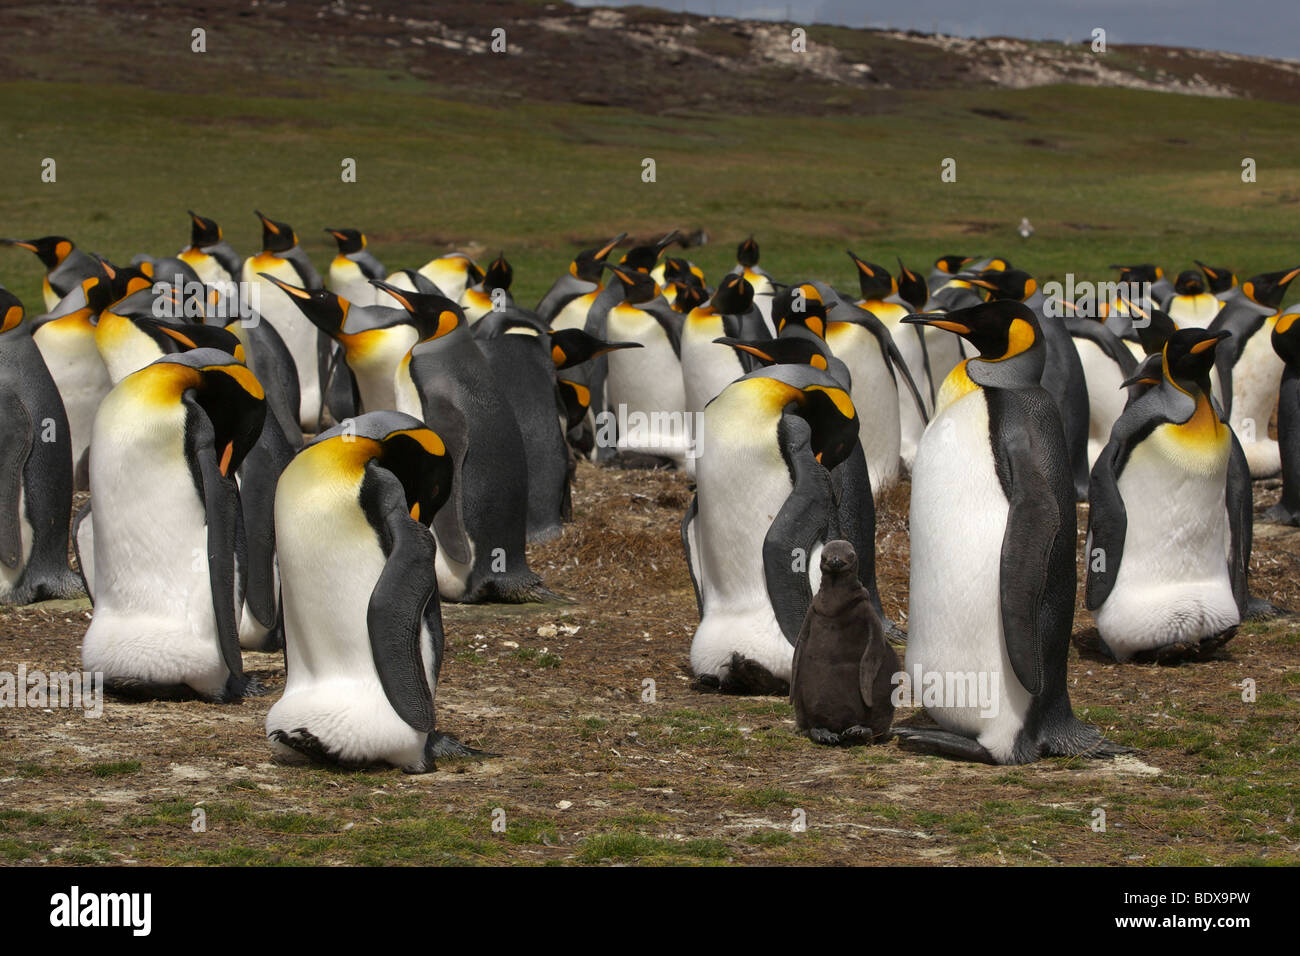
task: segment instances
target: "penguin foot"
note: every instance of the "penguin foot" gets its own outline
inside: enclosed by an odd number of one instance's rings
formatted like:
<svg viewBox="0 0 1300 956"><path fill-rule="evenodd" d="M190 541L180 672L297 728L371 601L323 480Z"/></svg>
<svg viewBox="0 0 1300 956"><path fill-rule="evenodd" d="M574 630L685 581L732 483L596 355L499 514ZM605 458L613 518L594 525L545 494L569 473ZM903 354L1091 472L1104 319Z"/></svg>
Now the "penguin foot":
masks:
<svg viewBox="0 0 1300 956"><path fill-rule="evenodd" d="M1086 750L1080 752L1073 756L1078 756L1093 759L1112 759L1117 756L1138 752L1137 748L1130 747L1115 743L1103 737Z"/></svg>
<svg viewBox="0 0 1300 956"><path fill-rule="evenodd" d="M426 741L425 753L431 766L434 758L452 758L456 757L479 758L489 758L500 757L500 754L472 748L449 735L433 730Z"/></svg>
<svg viewBox="0 0 1300 956"><path fill-rule="evenodd" d="M719 678L715 675L709 674L703 674L697 676L695 681L692 686L692 689L700 692L711 693L717 693L721 691L721 686Z"/></svg>
<svg viewBox="0 0 1300 956"><path fill-rule="evenodd" d="M885 631L885 636L888 643L897 646L906 646L907 640L907 632L892 620L884 619Z"/></svg>
<svg viewBox="0 0 1300 956"><path fill-rule="evenodd" d="M833 732L824 728L812 728L807 731L807 735L813 742L828 746L843 746L868 745L872 743L879 737L887 736L888 732L879 736L872 728L861 725L853 725L838 733Z"/></svg>
<svg viewBox="0 0 1300 956"><path fill-rule="evenodd" d="M1255 621L1268 620L1291 613L1288 609L1274 605L1266 600L1255 596L1248 596L1247 607L1245 617L1245 621Z"/></svg>
<svg viewBox="0 0 1300 956"><path fill-rule="evenodd" d="M1262 513L1261 520L1271 523L1300 527L1300 512L1294 512L1286 508L1279 502Z"/></svg>
<svg viewBox="0 0 1300 956"><path fill-rule="evenodd" d="M841 735L823 728L810 728L807 732L807 736L815 743L827 746L838 746L846 742Z"/></svg>
<svg viewBox="0 0 1300 956"><path fill-rule="evenodd" d="M741 695L766 695L788 697L790 690L788 680L777 677L761 664L733 653L730 661L720 680L720 689L722 693Z"/></svg>
<svg viewBox="0 0 1300 956"><path fill-rule="evenodd" d="M1094 627L1072 634L1070 639L1082 657L1101 660L1112 663L1117 661L1114 654L1101 637L1098 629Z"/></svg>
<svg viewBox="0 0 1300 956"><path fill-rule="evenodd" d="M936 728L920 728L899 726L892 728L890 732L898 738L900 748L911 751L934 754L974 762L996 764L997 761L990 752L975 740Z"/></svg>

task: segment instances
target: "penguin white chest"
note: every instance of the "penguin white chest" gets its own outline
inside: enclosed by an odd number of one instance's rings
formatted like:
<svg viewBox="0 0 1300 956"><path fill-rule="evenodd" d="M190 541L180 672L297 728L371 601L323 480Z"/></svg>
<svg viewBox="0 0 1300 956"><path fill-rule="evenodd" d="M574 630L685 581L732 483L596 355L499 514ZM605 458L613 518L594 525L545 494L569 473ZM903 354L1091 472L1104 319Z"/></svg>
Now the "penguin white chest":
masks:
<svg viewBox="0 0 1300 956"><path fill-rule="evenodd" d="M962 707L951 694L926 710L944 728L975 739L999 759L1009 758L1032 699L1016 678L1006 650L1002 624L1000 563L1009 507L997 475L992 450L987 399L978 388L949 404L933 421L922 438L913 467L910 514L911 564L908 639L905 668L914 679L941 681L945 688L984 686L990 691L989 707L966 698ZM913 691L919 698L922 688L914 684Z"/></svg>
<svg viewBox="0 0 1300 956"><path fill-rule="evenodd" d="M1277 442L1269 438L1268 427L1274 411L1285 366L1271 346L1271 336L1276 320L1271 318L1248 340L1233 370L1233 398L1231 425L1241 440L1249 465L1252 477L1258 478L1274 476L1281 470L1281 458Z"/></svg>
<svg viewBox="0 0 1300 956"><path fill-rule="evenodd" d="M689 435L686 419L686 401L681 364L665 332L654 317L643 310L619 304L610 310L607 332L610 341L634 341L642 343L643 348L613 351L608 356L607 398L612 411L620 417L619 449L663 455L684 462Z"/></svg>

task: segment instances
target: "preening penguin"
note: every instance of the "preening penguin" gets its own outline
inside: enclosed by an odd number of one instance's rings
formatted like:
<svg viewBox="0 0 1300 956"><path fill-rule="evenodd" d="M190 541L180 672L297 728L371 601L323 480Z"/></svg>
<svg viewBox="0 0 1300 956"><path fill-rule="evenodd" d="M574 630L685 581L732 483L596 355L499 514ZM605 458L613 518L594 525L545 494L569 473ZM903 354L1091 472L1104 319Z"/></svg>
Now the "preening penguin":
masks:
<svg viewBox="0 0 1300 956"><path fill-rule="evenodd" d="M86 279L100 274L100 265L95 257L76 248L72 241L62 236L47 236L31 240L0 239L0 243L25 249L36 254L47 271L43 279L43 299L47 311L53 311L61 299L76 288Z"/></svg>
<svg viewBox="0 0 1300 956"><path fill-rule="evenodd" d="M23 320L23 307L15 295L0 286L0 604L26 604L41 600L74 597L82 591L67 562L68 530L72 498L72 461L70 431L58 390Z"/></svg>
<svg viewBox="0 0 1300 956"><path fill-rule="evenodd" d="M1159 385L1150 387L1125 409L1092 473L1087 552L1087 605L1095 616L1101 641L1116 659L1176 660L1208 654L1232 637L1245 609L1250 527L1249 481L1242 467L1233 468L1233 433L1222 421L1210 394L1209 377L1217 344L1229 334L1193 328L1174 332L1162 350Z"/></svg>
<svg viewBox="0 0 1300 956"><path fill-rule="evenodd" d="M330 290L342 298L358 306L372 306L378 304L378 292L369 280L387 278L387 270L381 262L367 250L367 238L360 230L326 228L326 232L333 236L337 244L337 253L329 266L327 286Z"/></svg>
<svg viewBox="0 0 1300 956"><path fill-rule="evenodd" d="M267 714L266 731L276 758L308 758L354 767L384 762L412 773L432 771L437 757L479 754L435 728L434 696L444 654L444 640L435 570L435 541L427 526L448 500L453 482L453 461L441 437L412 417L391 411L367 413L323 433L299 452L282 474L276 493L276 531L283 584L287 680L284 693Z"/></svg>
<svg viewBox="0 0 1300 956"><path fill-rule="evenodd" d="M1048 755L1107 755L1119 751L1094 728L1077 720L1070 707L1066 669L1075 593L1075 496L1059 413L1040 383L1046 351L1034 312L1021 302L1000 299L940 316L914 315L905 321L932 324L965 337L980 354L959 364L942 384L933 421L923 437L912 472L910 606L905 668L911 676L949 692L923 697L927 712L943 729L895 728L900 739L959 758L1005 764L1031 762Z"/></svg>
<svg viewBox="0 0 1300 956"><path fill-rule="evenodd" d="M1279 391L1278 404L1278 440L1282 477L1282 499L1265 513L1264 519L1294 526L1300 526L1300 311L1293 309L1278 318L1271 335L1272 347L1286 365Z"/></svg>
<svg viewBox="0 0 1300 956"><path fill-rule="evenodd" d="M398 411L420 418L443 439L454 466L451 498L434 519L439 587L443 599L461 602L496 601L518 603L556 598L528 566L525 548L528 520L529 484L526 454L516 418L479 347L458 304L444 296L407 292L380 282L379 288L403 304L431 333L413 347L394 373Z"/></svg>
<svg viewBox="0 0 1300 956"><path fill-rule="evenodd" d="M104 672L106 688L146 696L193 693L210 700L235 701L256 688L242 670L238 634L242 589L236 570L240 508L234 473L260 435L266 411L261 387L249 369L229 355L213 349L201 349L163 357L121 381L104 400L95 419L90 476L94 505L93 566L95 610L81 650L84 670Z"/></svg>
<svg viewBox="0 0 1300 956"><path fill-rule="evenodd" d="M842 537L844 490L837 502L831 471L858 449L858 419L847 390L827 372L810 366L783 365L755 370L727 387L706 407L697 468L697 493L681 524L683 542L702 617L691 644L691 669L702 684L733 693L788 694L794 647L808 607L820 581L819 561L824 543Z"/></svg>
<svg viewBox="0 0 1300 956"><path fill-rule="evenodd" d="M892 688L899 665L896 654L886 641L883 624L870 596L857 577L857 556L851 544L843 540L828 541L821 553L821 585L807 613L794 649L790 697L795 712L796 726L815 742L830 745L871 742L887 734L893 718Z"/></svg>

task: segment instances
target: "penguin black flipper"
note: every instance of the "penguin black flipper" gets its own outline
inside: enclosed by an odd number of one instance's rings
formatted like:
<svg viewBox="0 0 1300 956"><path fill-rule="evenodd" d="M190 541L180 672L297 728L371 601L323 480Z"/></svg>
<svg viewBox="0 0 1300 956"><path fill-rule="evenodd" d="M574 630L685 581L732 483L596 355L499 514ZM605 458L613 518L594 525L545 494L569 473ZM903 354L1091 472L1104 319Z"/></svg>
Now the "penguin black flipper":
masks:
<svg viewBox="0 0 1300 956"><path fill-rule="evenodd" d="M450 397L427 390L418 369L418 358L411 361L411 374L421 392L424 406L426 424L442 437L453 460L453 475L451 495L434 516L433 526L443 549L450 558L462 564L470 564L472 557L470 536L465 526L462 481L465 460L469 443L468 426L463 414L455 405Z"/></svg>
<svg viewBox="0 0 1300 956"><path fill-rule="evenodd" d="M1083 319L1073 316L1068 316L1063 320L1067 331L1072 337L1086 339L1094 344L1119 367L1125 380L1129 378L1137 371L1137 360L1119 337L1102 323L1091 319Z"/></svg>
<svg viewBox="0 0 1300 956"><path fill-rule="evenodd" d="M870 596L872 606L876 613L884 617L877 586L875 562L875 507L865 455L859 441L848 457L831 471L831 482L840 523L839 535L852 544L858 560L858 577Z"/></svg>
<svg viewBox="0 0 1300 956"><path fill-rule="evenodd" d="M92 502L88 501L77 511L73 518L71 535L73 548L77 563L77 571L83 587L93 607L94 603L93 582L93 565L89 574L87 573L86 554L93 558L93 533Z"/></svg>
<svg viewBox="0 0 1300 956"><path fill-rule="evenodd" d="M833 494L830 475L815 458L811 449L811 426L801 418L788 412L782 416L778 428L778 442L794 485L789 496L769 528L763 543L764 574L769 599L779 625L787 640L794 646L813 596L807 569L817 543L839 536L838 530L827 528L827 515L832 513ZM794 571L796 548L803 555L805 571Z"/></svg>
<svg viewBox="0 0 1300 956"><path fill-rule="evenodd" d="M1246 620L1250 603L1248 588L1248 572L1253 543L1253 490L1248 462L1243 448L1235 433L1229 429L1231 444L1227 473L1225 496L1230 536L1230 549L1228 557L1230 582L1241 620Z"/></svg>
<svg viewBox="0 0 1300 956"><path fill-rule="evenodd" d="M32 446L32 421L27 409L17 394L9 391L0 392L0 562L11 569L17 567L22 558L21 506L23 472Z"/></svg>
<svg viewBox="0 0 1300 956"><path fill-rule="evenodd" d="M694 523L698 515L698 495L693 495L691 502L681 522L681 537L692 585L696 598L698 615L702 618L704 613L702 590L699 583L700 573L695 550L691 543L695 536Z"/></svg>
<svg viewBox="0 0 1300 956"><path fill-rule="evenodd" d="M1277 418L1278 436L1282 465L1282 491L1280 501L1267 510L1262 517L1267 521L1300 527L1300 367L1289 363L1283 375L1279 391ZM1273 338L1275 344L1282 338L1275 332Z"/></svg>
<svg viewBox="0 0 1300 956"><path fill-rule="evenodd" d="M427 605L436 601L435 540L425 527L409 515L402 483L395 475L372 460L367 463L361 491L362 507L379 536L387 561L375 585L366 613L372 655L384 694L400 718L417 731L431 733L435 728L434 701L426 673L421 646L421 626L429 626L435 662L440 662L443 639L440 614L426 614Z"/></svg>
<svg viewBox="0 0 1300 956"><path fill-rule="evenodd" d="M1009 510L1000 556L1000 605L1004 640L1012 669L1025 690L1037 697L1045 687L1045 640L1050 639L1051 623L1044 611L1055 578L1052 558L1063 513L1074 509L1074 500L1059 500L1048 468L1065 458L1054 453L1064 450L1041 446L1062 433L1050 425L1056 409L1047 393L1040 390L987 389L990 419L999 423L993 449L999 480L1007 497Z"/></svg>
<svg viewBox="0 0 1300 956"><path fill-rule="evenodd" d="M235 556L240 517L238 496L233 478L223 474L215 448L215 431L207 414L188 392L182 400L188 408L185 435L187 459L194 463L196 487L203 499L206 514L208 563L218 643L223 661L230 673L225 690L225 700L238 700L246 694L258 692L261 688L243 672L237 620Z"/></svg>

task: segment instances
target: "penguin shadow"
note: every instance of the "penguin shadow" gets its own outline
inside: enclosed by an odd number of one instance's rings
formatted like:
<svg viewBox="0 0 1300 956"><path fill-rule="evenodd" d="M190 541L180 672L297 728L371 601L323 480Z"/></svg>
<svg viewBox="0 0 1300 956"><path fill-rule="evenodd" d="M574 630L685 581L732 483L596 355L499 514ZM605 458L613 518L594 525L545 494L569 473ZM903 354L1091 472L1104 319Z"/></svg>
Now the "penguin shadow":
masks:
<svg viewBox="0 0 1300 956"><path fill-rule="evenodd" d="M1103 641L1096 627L1088 628L1071 634L1071 641L1082 659L1100 663L1115 664L1127 663L1166 666L1179 666L1185 664L1210 661L1231 661L1236 658L1225 647L1236 635L1238 628L1234 626L1223 632L1197 641L1181 641L1150 650L1137 652L1127 661L1119 661Z"/></svg>

